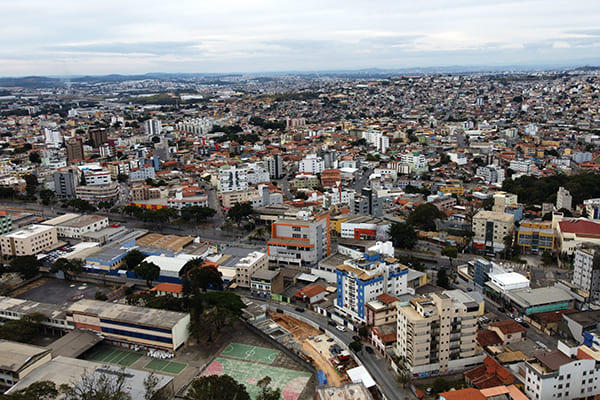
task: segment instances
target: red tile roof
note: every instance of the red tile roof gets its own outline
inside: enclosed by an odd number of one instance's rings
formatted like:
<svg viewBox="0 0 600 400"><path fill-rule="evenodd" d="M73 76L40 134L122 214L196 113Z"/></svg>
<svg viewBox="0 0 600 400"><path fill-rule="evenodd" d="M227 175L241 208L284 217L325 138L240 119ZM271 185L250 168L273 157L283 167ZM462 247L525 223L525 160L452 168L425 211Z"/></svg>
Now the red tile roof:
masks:
<svg viewBox="0 0 600 400"><path fill-rule="evenodd" d="M463 389L442 393L439 393L439 396L444 398L447 400L487 400L485 396L477 389L471 388Z"/></svg>
<svg viewBox="0 0 600 400"><path fill-rule="evenodd" d="M180 284L171 283L163 282L164 283L160 283L151 289L151 291L161 291L169 293L181 293L182 291L182 285Z"/></svg>
<svg viewBox="0 0 600 400"><path fill-rule="evenodd" d="M525 332L526 330L522 325L511 319L506 319L508 320L504 320L491 323L488 326L489 328L494 327L498 328L503 334L512 334L521 332Z"/></svg>
<svg viewBox="0 0 600 400"><path fill-rule="evenodd" d="M555 351L540 353L534 357L543 364L549 369L555 371L561 366L569 363L572 361L571 358L566 355L559 350L553 350Z"/></svg>
<svg viewBox="0 0 600 400"><path fill-rule="evenodd" d="M561 232L565 233L573 233L581 235L600 235L600 224L585 220L570 220L559 222Z"/></svg>
<svg viewBox="0 0 600 400"><path fill-rule="evenodd" d="M380 294L382 295L377 296L377 298L386 304L390 304L394 302L399 301L397 298L386 293Z"/></svg>
<svg viewBox="0 0 600 400"><path fill-rule="evenodd" d="M496 332L488 330L478 330L476 338L477 342L483 347L501 344L502 341Z"/></svg>
<svg viewBox="0 0 600 400"><path fill-rule="evenodd" d="M311 298L325 291L326 290L322 286L317 284L318 285L309 285L297 291L294 296L301 299L305 297Z"/></svg>

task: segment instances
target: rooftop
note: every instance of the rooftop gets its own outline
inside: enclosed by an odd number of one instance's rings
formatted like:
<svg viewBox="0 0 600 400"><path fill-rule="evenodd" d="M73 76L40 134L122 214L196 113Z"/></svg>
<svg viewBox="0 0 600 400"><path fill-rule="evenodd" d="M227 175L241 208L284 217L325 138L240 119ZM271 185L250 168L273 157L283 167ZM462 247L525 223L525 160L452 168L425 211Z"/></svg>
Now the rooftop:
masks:
<svg viewBox="0 0 600 400"><path fill-rule="evenodd" d="M49 350L45 348L27 344L4 340L0 340L0 370L5 371L17 372L26 367L29 361L33 359L41 356L49 352Z"/></svg>
<svg viewBox="0 0 600 400"><path fill-rule="evenodd" d="M19 230L4 234L3 237L10 238L21 239L25 239L38 234L49 231L56 228L51 226L41 225L30 225L26 227Z"/></svg>

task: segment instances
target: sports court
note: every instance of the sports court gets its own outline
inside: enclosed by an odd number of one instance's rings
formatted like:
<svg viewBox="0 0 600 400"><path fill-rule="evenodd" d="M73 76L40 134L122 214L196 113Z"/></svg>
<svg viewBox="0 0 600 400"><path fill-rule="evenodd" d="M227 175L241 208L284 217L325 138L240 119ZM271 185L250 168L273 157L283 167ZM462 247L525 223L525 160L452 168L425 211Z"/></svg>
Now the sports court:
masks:
<svg viewBox="0 0 600 400"><path fill-rule="evenodd" d="M99 362L106 363L116 364L124 366L130 366L139 359L142 355L134 353L122 351L114 349L100 349L90 357L90 360Z"/></svg>
<svg viewBox="0 0 600 400"><path fill-rule="evenodd" d="M201 376L206 376L227 374L233 378L238 382L244 384L251 398L255 399L259 393L259 389L256 383L265 376L269 376L272 380L270 384L271 388L280 388L284 400L297 400L303 391L311 376L311 374L307 372L292 370L251 362L218 357L204 370Z"/></svg>
<svg viewBox="0 0 600 400"><path fill-rule="evenodd" d="M155 359L146 364L144 368L154 370L160 372L166 372L174 375L178 374L186 368L187 364L170 361L157 359Z"/></svg>
<svg viewBox="0 0 600 400"><path fill-rule="evenodd" d="M236 343L230 343L221 353L221 355L240 359L259 362L267 364L272 364L277 356L280 352L278 350L274 350L261 347L254 346Z"/></svg>

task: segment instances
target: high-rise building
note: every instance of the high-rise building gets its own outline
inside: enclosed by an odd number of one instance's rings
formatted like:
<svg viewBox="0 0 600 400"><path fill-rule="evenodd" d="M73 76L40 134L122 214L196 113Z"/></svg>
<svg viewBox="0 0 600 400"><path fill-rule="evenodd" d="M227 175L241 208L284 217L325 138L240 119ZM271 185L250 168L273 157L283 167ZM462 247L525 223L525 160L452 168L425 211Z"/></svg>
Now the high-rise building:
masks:
<svg viewBox="0 0 600 400"><path fill-rule="evenodd" d="M383 214L382 206L381 202L374 189L370 188L361 188L361 195L355 195L354 202L354 213L356 214L373 216L374 217L381 217Z"/></svg>
<svg viewBox="0 0 600 400"><path fill-rule="evenodd" d="M244 166L236 166L224 165L219 170L218 190L222 193L226 192L239 191L243 191L248 189L249 187L248 183L247 170Z"/></svg>
<svg viewBox="0 0 600 400"><path fill-rule="evenodd" d="M84 159L83 143L81 138L76 138L66 143L67 162L72 163L76 161L83 161Z"/></svg>
<svg viewBox="0 0 600 400"><path fill-rule="evenodd" d="M563 187L559 187L559 189L557 193L556 206L557 209L563 209L571 210L572 208L572 196L568 190Z"/></svg>
<svg viewBox="0 0 600 400"><path fill-rule="evenodd" d="M257 270L261 269L268 270L268 256L264 253L256 251L253 251L243 258L235 265L236 271L236 282L239 287L246 288L250 288L251 284L251 277Z"/></svg>
<svg viewBox="0 0 600 400"><path fill-rule="evenodd" d="M75 197L75 190L79 183L80 178L80 174L77 168L73 167L67 167L58 170L54 172L53 176L54 180L54 191L58 197L70 199Z"/></svg>
<svg viewBox="0 0 600 400"><path fill-rule="evenodd" d="M513 235L514 229L514 217L512 214L490 211L481 211L473 217L472 229L474 233L473 242L475 248L493 252L499 252L505 249L504 238L508 235Z"/></svg>
<svg viewBox="0 0 600 400"><path fill-rule="evenodd" d="M89 139L92 143L94 148L98 148L103 144L104 144L108 142L108 137L106 129L101 128L103 129L91 129L88 133L88 137Z"/></svg>
<svg viewBox="0 0 600 400"><path fill-rule="evenodd" d="M150 119L145 121L144 122L144 130L146 135L151 136L156 136L161 134L162 130L162 125L160 120L154 119Z"/></svg>
<svg viewBox="0 0 600 400"><path fill-rule="evenodd" d="M479 306L475 301L460 301L443 292L411 299L408 305L398 306L396 354L403 360L403 367L412 375L432 375L464 370L481 363L484 357L481 351L477 347L476 340L477 321Z"/></svg>
<svg viewBox="0 0 600 400"><path fill-rule="evenodd" d="M587 293L588 293L590 301L596 301L600 300L600 246L596 245L580 245L575 250L574 255L573 268L574 266L572 281L574 285Z"/></svg>
<svg viewBox="0 0 600 400"><path fill-rule="evenodd" d="M270 262L277 263L304 265L312 265L330 255L331 251L330 229L329 231L330 221L328 212L315 215L308 211L299 211L295 218L283 217L272 223L271 228L271 237L268 243L268 253Z"/></svg>
<svg viewBox="0 0 600 400"><path fill-rule="evenodd" d="M407 284L408 267L400 263L393 257L394 249L391 242L380 243L370 248L364 254L362 258L350 260L336 267L337 296L334 307L341 313L348 316L357 321L365 322L366 318L365 305L384 293L393 296L397 296L408 293Z"/></svg>
<svg viewBox="0 0 600 400"><path fill-rule="evenodd" d="M504 170L500 167L495 165L490 165L486 166L482 166L476 169L476 175L482 178L486 183L491 185L494 184L501 185L505 178L505 174Z"/></svg>
<svg viewBox="0 0 600 400"><path fill-rule="evenodd" d="M280 179L283 175L283 162L282 157L278 154L266 158L267 163L269 172L270 179Z"/></svg>
<svg viewBox="0 0 600 400"><path fill-rule="evenodd" d="M299 161L299 165L298 172L304 172L312 174L318 174L322 172L325 168L325 164L323 158L313 154L306 156L303 160Z"/></svg>

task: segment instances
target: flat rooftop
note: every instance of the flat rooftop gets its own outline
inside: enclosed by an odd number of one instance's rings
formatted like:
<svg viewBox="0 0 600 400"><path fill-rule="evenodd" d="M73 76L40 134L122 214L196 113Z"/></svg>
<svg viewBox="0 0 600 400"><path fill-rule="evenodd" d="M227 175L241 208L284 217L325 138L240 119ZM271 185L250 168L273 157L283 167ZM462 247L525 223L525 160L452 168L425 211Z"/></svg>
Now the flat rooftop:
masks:
<svg viewBox="0 0 600 400"><path fill-rule="evenodd" d="M17 372L22 368L32 359L49 352L49 350L45 348L32 345L4 340L0 340L0 370Z"/></svg>
<svg viewBox="0 0 600 400"><path fill-rule="evenodd" d="M190 236L181 236L172 234L168 235L165 235L157 233L149 233L141 237L136 240L136 244L140 246L144 246L151 247L168 249L177 252L181 251L185 246L194 241L194 237Z"/></svg>
<svg viewBox="0 0 600 400"><path fill-rule="evenodd" d="M64 227L82 228L103 220L107 220L107 217L100 216L96 215L84 215L65 221L56 225Z"/></svg>
<svg viewBox="0 0 600 400"><path fill-rule="evenodd" d="M126 305L114 303L107 303L102 301L83 299L68 307L69 311L81 313L88 313L94 315L98 315L101 319L104 318L118 321L127 322L154 327L161 327L169 329L173 328L181 319L186 317L189 314L171 311Z"/></svg>
<svg viewBox="0 0 600 400"><path fill-rule="evenodd" d="M542 287L531 289L527 288L508 291L505 295L512 301L523 308L527 308L539 305L551 304L555 303L572 301L574 299L569 292L557 287Z"/></svg>
<svg viewBox="0 0 600 400"><path fill-rule="evenodd" d="M43 225L30 225L19 230L4 234L3 237L19 239L26 239L32 236L45 232L52 230L55 227Z"/></svg>

